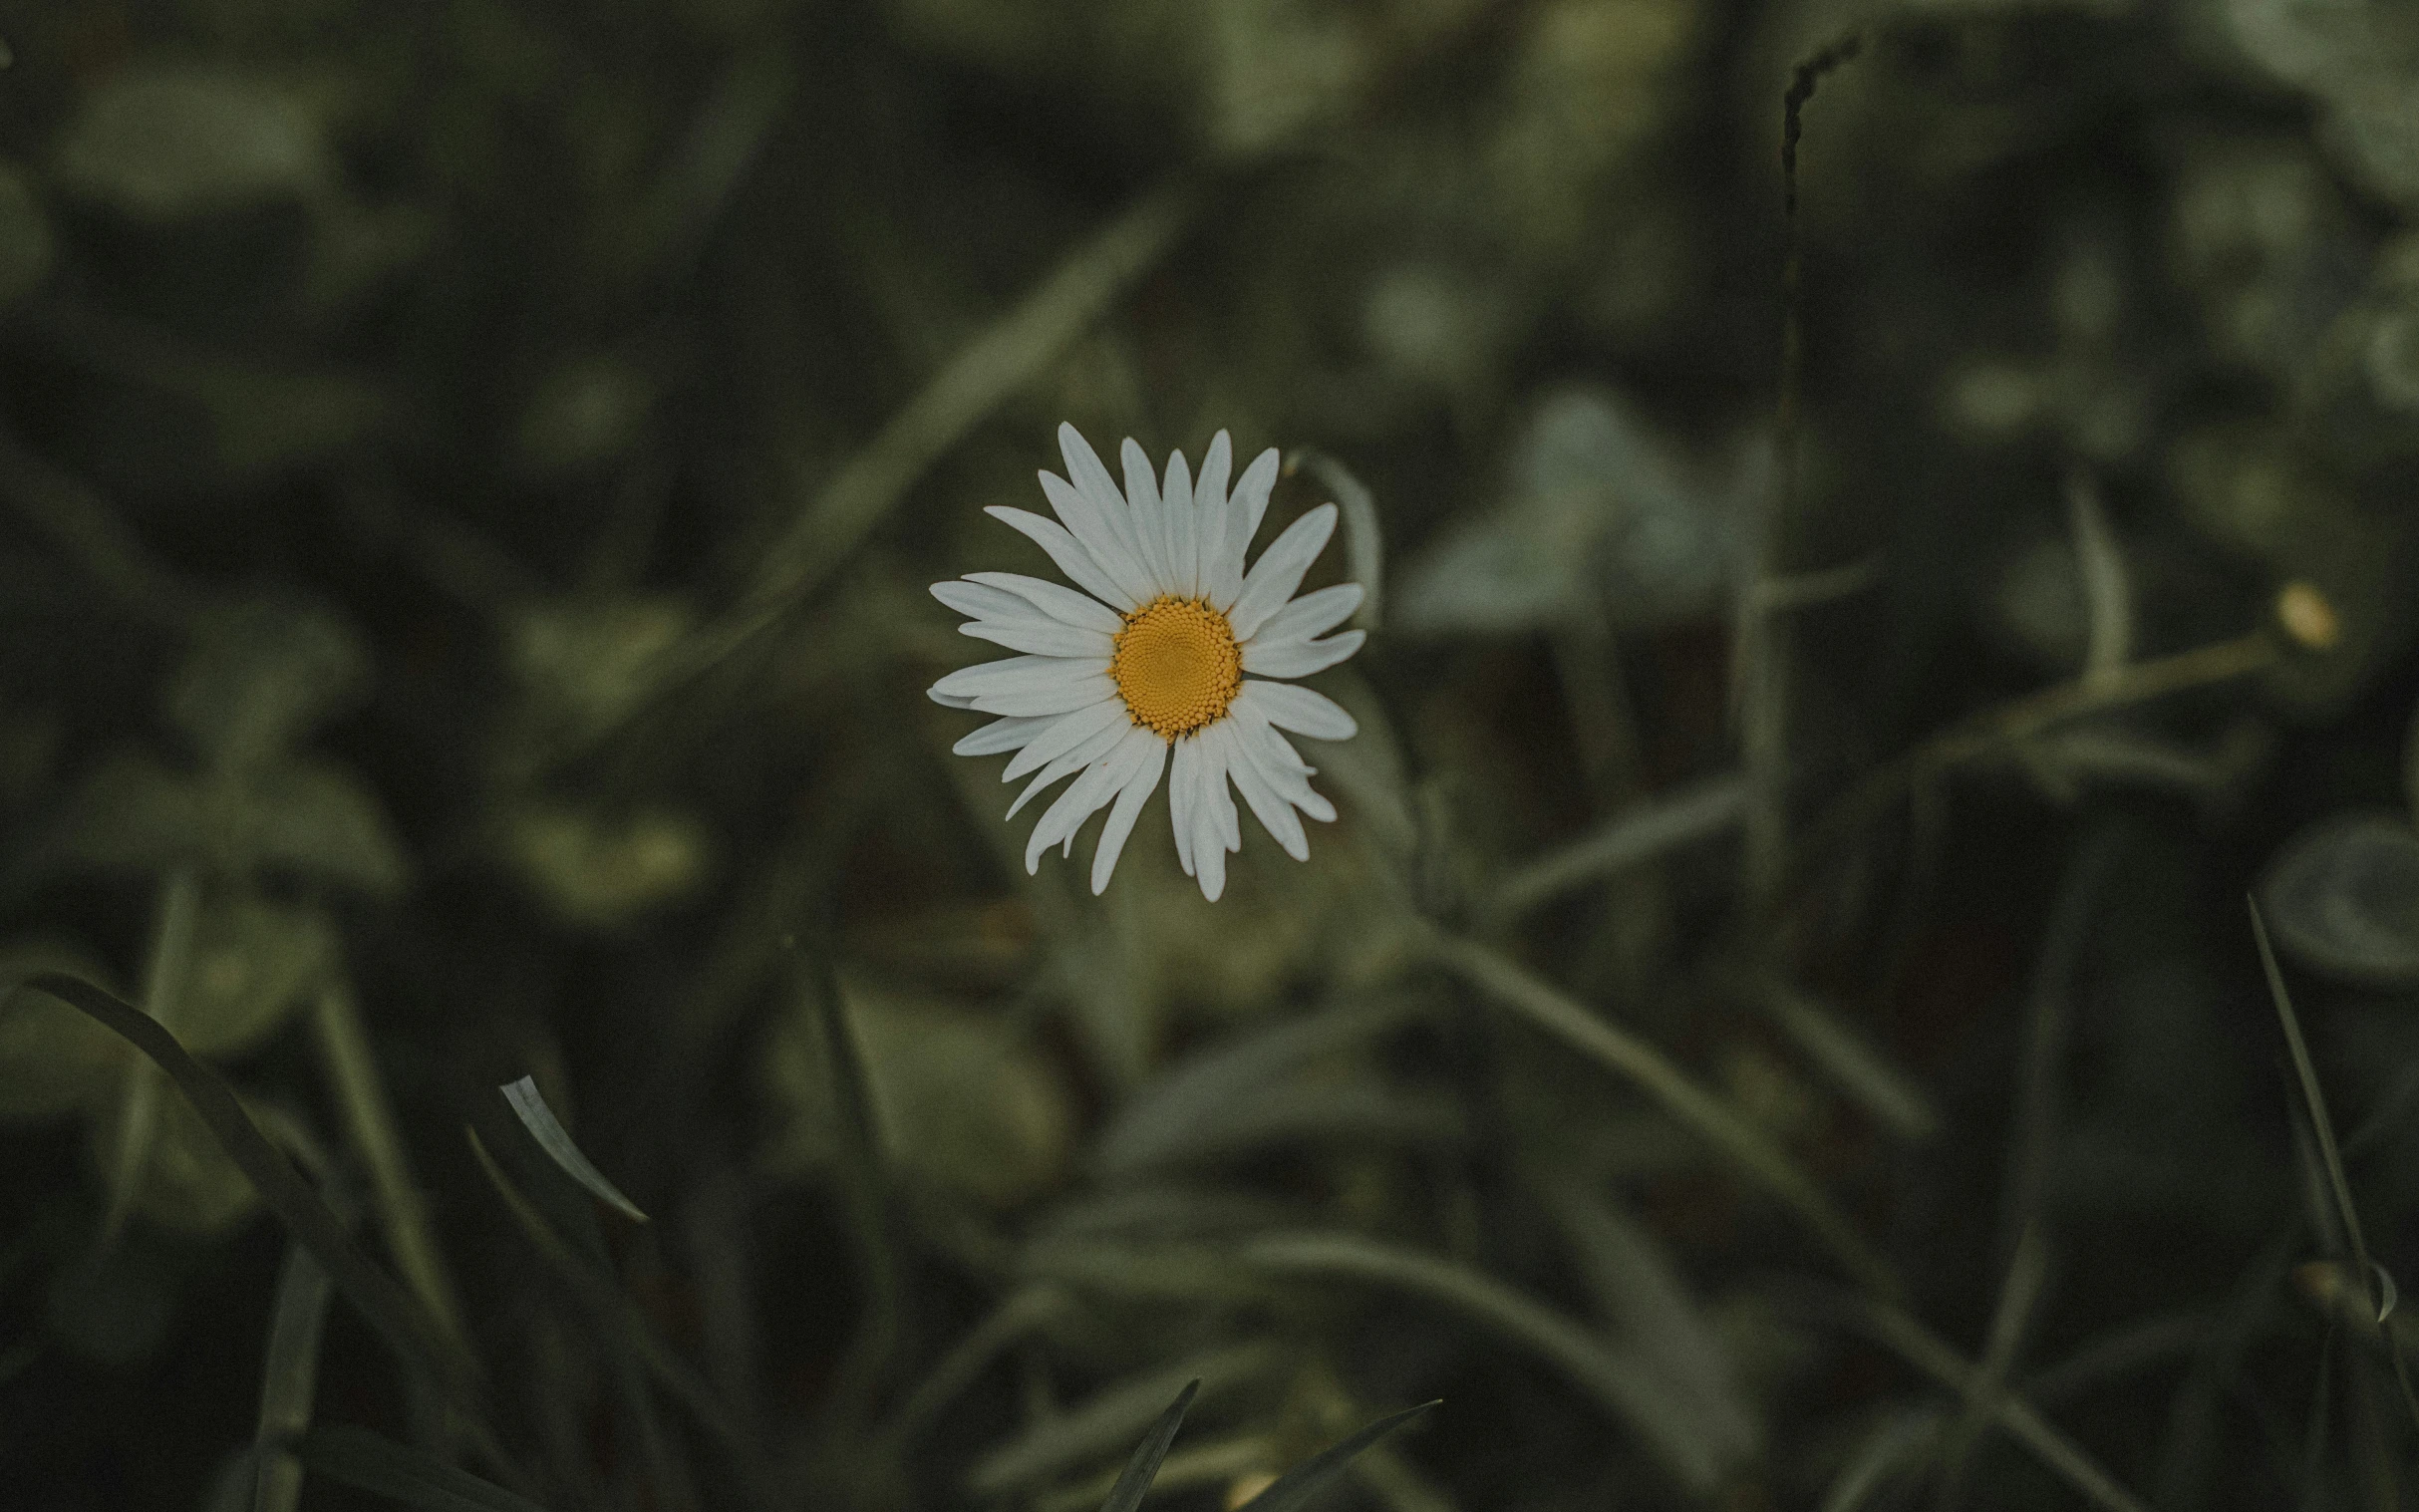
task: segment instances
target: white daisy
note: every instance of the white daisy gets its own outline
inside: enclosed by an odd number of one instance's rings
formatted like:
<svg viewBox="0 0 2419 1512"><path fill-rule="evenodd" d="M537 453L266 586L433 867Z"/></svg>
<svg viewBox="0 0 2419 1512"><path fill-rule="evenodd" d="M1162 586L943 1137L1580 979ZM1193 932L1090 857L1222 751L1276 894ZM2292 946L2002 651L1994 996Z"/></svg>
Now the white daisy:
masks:
<svg viewBox="0 0 2419 1512"><path fill-rule="evenodd" d="M1366 639L1359 629L1319 639L1354 612L1363 597L1360 584L1342 584L1295 598L1293 593L1335 529L1337 505L1324 503L1287 528L1246 572L1244 550L1260 524L1279 469L1276 450L1262 453L1227 491L1233 450L1226 432L1213 439L1196 481L1179 451L1156 481L1140 446L1123 442L1124 490L1071 424L1058 431L1070 481L1044 469L1039 477L1058 521L999 505L986 510L1032 538L1082 591L1016 573L982 572L932 587L941 603L974 618L960 630L1024 654L953 672L929 690L934 701L1002 717L955 744L960 756L1018 752L1002 779L1035 775L1008 812L1012 815L1047 785L1079 772L1037 823L1025 853L1029 874L1053 843L1070 855L1077 830L1094 811L1113 802L1091 866L1091 891L1102 892L1142 806L1166 772L1177 857L1211 901L1223 893L1226 854L1242 841L1229 777L1261 823L1296 860L1308 859L1308 843L1296 810L1327 822L1336 811L1306 780L1313 772L1280 730L1322 740L1349 739L1358 727L1347 711L1316 691L1266 679L1303 677L1348 659Z"/></svg>

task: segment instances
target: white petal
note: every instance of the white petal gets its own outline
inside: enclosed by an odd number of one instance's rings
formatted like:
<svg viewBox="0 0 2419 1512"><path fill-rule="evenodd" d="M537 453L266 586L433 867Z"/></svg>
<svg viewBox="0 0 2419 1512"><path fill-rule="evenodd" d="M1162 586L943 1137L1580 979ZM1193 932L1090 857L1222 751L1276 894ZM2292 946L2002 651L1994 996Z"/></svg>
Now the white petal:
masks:
<svg viewBox="0 0 2419 1512"><path fill-rule="evenodd" d="M1242 733L1237 722L1229 720L1213 728L1226 752L1231 778L1256 817L1283 848L1298 861L1308 860L1308 841L1292 808L1254 758L1250 741Z"/></svg>
<svg viewBox="0 0 2419 1512"><path fill-rule="evenodd" d="M1350 739L1357 734L1357 723L1352 715L1327 696L1297 685L1246 679L1234 705L1272 725L1318 740L1335 741Z"/></svg>
<svg viewBox="0 0 2419 1512"><path fill-rule="evenodd" d="M1224 552L1217 566L1216 591L1229 606L1243 593L1246 553L1266 510L1269 496L1278 472L1277 454L1273 449L1264 452L1246 470L1222 512L1224 519Z"/></svg>
<svg viewBox="0 0 2419 1512"><path fill-rule="evenodd" d="M1334 807L1310 785L1308 778L1316 770L1304 762L1285 737L1257 717L1247 716L1238 720L1238 744L1248 751L1262 774L1286 801L1324 823L1335 819Z"/></svg>
<svg viewBox="0 0 2419 1512"><path fill-rule="evenodd" d="M1321 640L1296 640L1272 643L1262 641L1246 647L1241 658L1244 670L1264 677L1283 678L1304 677L1338 664L1354 655L1365 641L1367 633L1355 629Z"/></svg>
<svg viewBox="0 0 2419 1512"><path fill-rule="evenodd" d="M1115 747L1085 769L1039 820L1027 846L1026 862L1030 874L1038 870L1038 858L1045 849L1071 835L1100 807L1108 802L1146 754L1140 745L1158 739L1150 731L1130 726Z"/></svg>
<svg viewBox="0 0 2419 1512"><path fill-rule="evenodd" d="M1148 458L1134 440L1128 437L1122 444L1121 455L1126 487L1120 498L1130 509L1130 518L1143 566L1152 576L1157 594L1175 593L1172 568L1165 549L1165 531L1160 497Z"/></svg>
<svg viewBox="0 0 2419 1512"><path fill-rule="evenodd" d="M979 572L966 575L971 582L1010 593L1061 623L1112 635L1123 629L1123 620L1116 612L1094 598L1060 584L1029 576L1003 572Z"/></svg>
<svg viewBox="0 0 2419 1512"><path fill-rule="evenodd" d="M1226 778L1221 759L1200 735L1196 736L1191 810L1191 844L1197 880L1205 898L1214 902L1222 895L1225 879L1225 850L1216 812L1218 800L1224 796Z"/></svg>
<svg viewBox="0 0 2419 1512"><path fill-rule="evenodd" d="M1131 727L1111 724L1052 761L1038 773L1010 807L1006 816L1012 817L1038 792L1078 769L1088 767L1102 757L1120 742Z"/></svg>
<svg viewBox="0 0 2419 1512"><path fill-rule="evenodd" d="M1297 597L1287 604L1261 626L1253 638L1258 641L1305 640L1325 633L1341 623L1360 607L1364 595L1363 587L1357 583L1342 583Z"/></svg>
<svg viewBox="0 0 2419 1512"><path fill-rule="evenodd" d="M1115 685L1104 673L1057 687L978 695L971 707L988 714L1028 717L1070 713L1116 697Z"/></svg>
<svg viewBox="0 0 2419 1512"><path fill-rule="evenodd" d="M999 617L1032 612L1032 607L1013 595L996 588L965 580L952 580L931 585L930 591L937 600L958 613L972 618Z"/></svg>
<svg viewBox="0 0 2419 1512"><path fill-rule="evenodd" d="M1022 748L1067 717L1063 716L997 719L962 738L952 748L953 754L968 756L988 756Z"/></svg>
<svg viewBox="0 0 2419 1512"><path fill-rule="evenodd" d="M1123 506L1112 512L1086 492L1046 469L1037 472L1045 492L1059 520L1116 584L1137 602L1146 602L1154 595L1153 578L1136 553Z"/></svg>
<svg viewBox="0 0 2419 1512"><path fill-rule="evenodd" d="M984 510L1036 541L1070 580L1114 610L1133 609L1140 601L1125 591L1070 533L1056 521L1031 512L995 504Z"/></svg>
<svg viewBox="0 0 2419 1512"><path fill-rule="evenodd" d="M1230 434L1222 429L1213 439L1204 456L1201 472L1194 493L1194 499L1198 507L1216 510L1225 506L1232 459L1232 446Z"/></svg>
<svg viewBox="0 0 2419 1512"><path fill-rule="evenodd" d="M1276 448L1264 450L1247 468L1236 484L1230 502L1230 510L1243 521L1246 542L1255 535L1268 507L1274 484L1280 472L1280 458Z"/></svg>
<svg viewBox="0 0 2419 1512"><path fill-rule="evenodd" d="M1012 781L1056 759L1091 739L1103 730L1120 723L1131 724L1121 701L1112 699L1059 717L1054 730L1033 740L1003 772L1002 781Z"/></svg>
<svg viewBox="0 0 2419 1512"><path fill-rule="evenodd" d="M1302 578L1332 536L1340 512L1335 504L1327 502L1310 511L1279 536L1252 567L1227 618L1238 640L1247 641L1291 599Z"/></svg>
<svg viewBox="0 0 2419 1512"><path fill-rule="evenodd" d="M1105 659L1082 660L1037 655L1025 655L976 664L948 674L933 685L935 692L976 697L991 693L1059 686L1108 671Z"/></svg>
<svg viewBox="0 0 2419 1512"><path fill-rule="evenodd" d="M1097 631L1068 626L1030 610L1023 621L978 620L960 626L960 634L990 641L1017 651L1060 658L1102 660L1112 656L1114 648L1110 637Z"/></svg>
<svg viewBox="0 0 2419 1512"><path fill-rule="evenodd" d="M1061 422L1058 435L1069 481L1095 503L1101 517L1115 533L1116 537L1146 574L1150 573L1148 558L1140 547L1135 517L1126 497L1089 444L1070 424Z"/></svg>
<svg viewBox="0 0 2419 1512"><path fill-rule="evenodd" d="M1093 895L1103 892L1115 864L1145 802L1157 788L1167 761L1168 742L1153 735L1142 762L1127 774L1097 843L1090 878Z"/></svg>
<svg viewBox="0 0 2419 1512"><path fill-rule="evenodd" d="M1192 852L1192 823L1197 781L1194 767L1198 757L1198 744L1196 738L1184 737L1172 743L1168 776L1171 829L1180 866L1186 876L1192 876L1195 870Z"/></svg>
<svg viewBox="0 0 2419 1512"><path fill-rule="evenodd" d="M936 688L927 689L927 696L935 703L948 708L964 710L973 708L974 700L969 696L945 693Z"/></svg>

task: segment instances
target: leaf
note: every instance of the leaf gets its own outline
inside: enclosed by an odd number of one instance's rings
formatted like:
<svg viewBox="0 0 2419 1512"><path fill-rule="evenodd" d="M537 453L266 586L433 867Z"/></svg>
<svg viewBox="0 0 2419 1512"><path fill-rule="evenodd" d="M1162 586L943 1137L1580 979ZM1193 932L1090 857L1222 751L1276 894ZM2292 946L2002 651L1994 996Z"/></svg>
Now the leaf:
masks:
<svg viewBox="0 0 2419 1512"><path fill-rule="evenodd" d="M554 1162L591 1194L635 1221L648 1222L648 1217L585 1157L550 1109L530 1075L499 1087L518 1118Z"/></svg>
<svg viewBox="0 0 2419 1512"><path fill-rule="evenodd" d="M529 888L563 922L586 929L614 930L693 894L710 874L711 845L704 827L687 815L663 809L643 809L612 816L560 803L542 802L525 806L510 818L501 833L505 856Z"/></svg>
<svg viewBox="0 0 2419 1512"><path fill-rule="evenodd" d="M192 742L195 754L211 766L249 768L267 764L362 692L370 671L369 655L358 634L343 619L310 605L257 597L204 612L196 626L196 644L166 690L165 717Z"/></svg>
<svg viewBox="0 0 2419 1512"><path fill-rule="evenodd" d="M1395 624L1421 634L1534 631L1606 611L1622 624L1655 625L1704 612L1721 602L1738 569L1743 547L1737 512L1726 492L1712 488L1621 398L1607 390L1577 389L1550 395L1538 405L1516 443L1504 506L1453 531L1414 562L1395 593Z"/></svg>
<svg viewBox="0 0 2419 1512"><path fill-rule="evenodd" d="M58 858L72 868L151 874L203 860L220 872L243 874L263 869L296 873L386 899L400 893L409 882L409 866L375 796L346 768L319 761L292 761L236 779L217 781L173 770L144 752L121 752L93 771L81 784L59 828Z"/></svg>
<svg viewBox="0 0 2419 1512"><path fill-rule="evenodd" d="M276 1032L336 962L335 933L325 915L314 909L276 904L248 891L206 898L200 913L190 964L180 996L173 1029L194 1055L214 1058L240 1055Z"/></svg>
<svg viewBox="0 0 2419 1512"><path fill-rule="evenodd" d="M1102 1506L1102 1512L1134 1512L1147 1492L1201 1383L1197 1377L1185 1385L1133 1452Z"/></svg>
<svg viewBox="0 0 2419 1512"><path fill-rule="evenodd" d="M409 883L411 869L374 793L345 767L317 761L294 761L261 773L243 795L241 806L232 818L227 849L258 866L292 871L315 879L347 886L379 899L397 897Z"/></svg>
<svg viewBox="0 0 2419 1512"><path fill-rule="evenodd" d="M128 1209L162 1227L183 1234L212 1237L228 1233L258 1210L259 1198L240 1168L230 1160L213 1134L185 1099L171 1094L158 1097L137 1135L143 1144L139 1163L130 1163ZM118 1171L125 1156L126 1125L115 1104L95 1110L88 1127L93 1158L103 1173Z"/></svg>
<svg viewBox="0 0 2419 1512"><path fill-rule="evenodd" d="M544 1512L538 1504L365 1428L340 1426L315 1429L293 1444L295 1453L313 1473L430 1512Z"/></svg>
<svg viewBox="0 0 2419 1512"><path fill-rule="evenodd" d="M260 79L210 67L136 62L113 71L87 96L60 143L55 167L62 184L137 218L165 221L317 193L333 176L317 126L295 97Z"/></svg>
<svg viewBox="0 0 2419 1512"><path fill-rule="evenodd" d="M851 978L837 988L848 1032L862 1064L872 1120L884 1156L910 1175L1004 1209L1054 1185L1069 1159L1075 1131L1069 1094L1058 1073L1010 1023L945 1000L891 992ZM774 1135L773 1157L785 1166L830 1166L841 1157L848 1137L826 1037L810 1005L801 1004L773 1024L761 1066L774 1106L785 1113Z"/></svg>
<svg viewBox="0 0 2419 1512"><path fill-rule="evenodd" d="M1354 1458L1410 1421L1442 1403L1439 1398L1382 1417L1290 1470L1248 1502L1238 1512L1293 1512L1309 1503L1348 1467Z"/></svg>
<svg viewBox="0 0 2419 1512"><path fill-rule="evenodd" d="M2419 985L2419 835L2399 817L2381 810L2339 814L2307 827L2286 843L2269 866L2259 888L2262 908L2280 946L2307 965L2335 976L2382 988Z"/></svg>

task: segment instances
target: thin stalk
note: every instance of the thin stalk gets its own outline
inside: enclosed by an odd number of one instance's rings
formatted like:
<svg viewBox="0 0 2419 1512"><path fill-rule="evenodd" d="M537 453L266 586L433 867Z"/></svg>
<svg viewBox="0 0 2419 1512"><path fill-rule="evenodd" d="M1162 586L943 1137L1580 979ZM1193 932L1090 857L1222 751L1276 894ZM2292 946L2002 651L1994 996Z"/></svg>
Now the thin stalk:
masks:
<svg viewBox="0 0 2419 1512"><path fill-rule="evenodd" d="M160 883L145 973L142 1007L152 1020L172 1032L182 991L189 977L200 899L198 870L187 865L170 872ZM159 1072L151 1061L139 1058L130 1064L119 1108L116 1156L109 1174L108 1205L96 1246L104 1252L115 1245L148 1174L158 1110Z"/></svg>
<svg viewBox="0 0 2419 1512"><path fill-rule="evenodd" d="M332 975L314 997L311 1023L321 1061L349 1141L369 1173L372 1205L402 1276L442 1327L457 1342L465 1337L458 1304L420 1189L415 1180L392 1106L353 994L341 975Z"/></svg>

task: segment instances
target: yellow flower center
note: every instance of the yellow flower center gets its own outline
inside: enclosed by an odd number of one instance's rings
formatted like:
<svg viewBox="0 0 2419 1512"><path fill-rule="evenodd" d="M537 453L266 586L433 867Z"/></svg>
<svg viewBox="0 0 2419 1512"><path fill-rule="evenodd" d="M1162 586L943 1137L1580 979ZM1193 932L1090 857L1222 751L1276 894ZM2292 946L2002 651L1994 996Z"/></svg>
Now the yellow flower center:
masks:
<svg viewBox="0 0 2419 1512"><path fill-rule="evenodd" d="M1163 596L1125 615L1125 627L1114 636L1110 673L1133 722L1171 741L1205 727L1225 715L1241 684L1240 649L1225 616L1202 601Z"/></svg>

